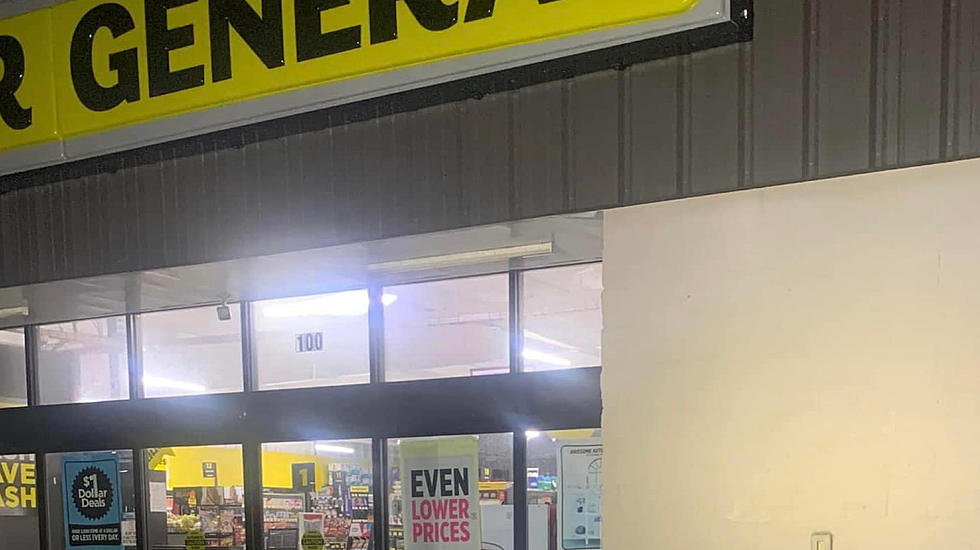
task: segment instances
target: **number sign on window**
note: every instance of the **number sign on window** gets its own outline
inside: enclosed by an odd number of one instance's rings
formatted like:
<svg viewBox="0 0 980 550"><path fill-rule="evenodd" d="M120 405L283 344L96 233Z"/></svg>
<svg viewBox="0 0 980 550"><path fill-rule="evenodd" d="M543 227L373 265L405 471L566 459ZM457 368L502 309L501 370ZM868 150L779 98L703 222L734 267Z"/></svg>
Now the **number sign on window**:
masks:
<svg viewBox="0 0 980 550"><path fill-rule="evenodd" d="M296 335L296 351L299 353L316 352L323 351L323 332L315 332L313 333L304 333Z"/></svg>

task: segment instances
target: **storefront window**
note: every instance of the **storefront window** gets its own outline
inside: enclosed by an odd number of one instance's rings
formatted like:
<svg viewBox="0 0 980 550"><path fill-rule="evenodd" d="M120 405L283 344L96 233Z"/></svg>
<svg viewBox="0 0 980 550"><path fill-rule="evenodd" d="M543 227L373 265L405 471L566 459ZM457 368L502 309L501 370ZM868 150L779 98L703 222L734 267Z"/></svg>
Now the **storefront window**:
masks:
<svg viewBox="0 0 980 550"><path fill-rule="evenodd" d="M470 541L476 539L484 549L513 549L513 434L483 434L475 435L389 440L389 539L392 549L404 550L406 539L420 545Z"/></svg>
<svg viewBox="0 0 980 550"><path fill-rule="evenodd" d="M595 429L543 432L527 431L528 530L528 550L580 550L601 548L602 457L601 430Z"/></svg>
<svg viewBox="0 0 980 550"><path fill-rule="evenodd" d="M148 525L150 550L169 550L173 548L191 548L199 545L240 550L246 547L243 458L242 449L240 445L220 445L216 446L176 447L155 448L147 451L147 494L150 510Z"/></svg>
<svg viewBox="0 0 980 550"><path fill-rule="evenodd" d="M23 328L0 330L0 408L27 406L26 367L25 338Z"/></svg>
<svg viewBox="0 0 980 550"><path fill-rule="evenodd" d="M374 514L371 439L363 440L321 441L264 444L262 450L264 533L266 550L295 550L303 539L316 541L311 546L331 550L366 550L374 548L372 533Z"/></svg>
<svg viewBox="0 0 980 550"><path fill-rule="evenodd" d="M369 300L367 290L355 290L329 294L256 302L254 308L259 390L367 383L370 381L368 312Z"/></svg>
<svg viewBox="0 0 980 550"><path fill-rule="evenodd" d="M5 550L39 550L38 515L37 504L35 459L33 455L0 455L0 539Z"/></svg>
<svg viewBox="0 0 980 550"><path fill-rule="evenodd" d="M74 541L73 548L96 545L96 540L109 540L111 544L121 544L126 548L136 548L136 508L133 466L133 452L128 450L54 454L46 454L46 506L48 522L48 550L66 550L69 538Z"/></svg>
<svg viewBox="0 0 980 550"><path fill-rule="evenodd" d="M120 316L47 325L38 328L38 369L40 400L42 404L71 403L127 399L129 395L128 361L125 318Z"/></svg>
<svg viewBox="0 0 980 550"><path fill-rule="evenodd" d="M509 320L508 275L494 275L388 287L384 292L390 304L385 310L385 349L386 381L438 378L506 373L509 369Z"/></svg>
<svg viewBox="0 0 980 550"><path fill-rule="evenodd" d="M602 263L588 264L528 271L523 273L523 313L524 345L522 354L525 371L539 371L581 367L600 366L602 321L601 301L602 285Z"/></svg>
<svg viewBox="0 0 980 550"><path fill-rule="evenodd" d="M207 307L147 313L140 316L141 335L143 346L143 388L145 397L161 397L236 392L243 391L240 307L236 303L228 306L228 315L223 315L221 308Z"/></svg>

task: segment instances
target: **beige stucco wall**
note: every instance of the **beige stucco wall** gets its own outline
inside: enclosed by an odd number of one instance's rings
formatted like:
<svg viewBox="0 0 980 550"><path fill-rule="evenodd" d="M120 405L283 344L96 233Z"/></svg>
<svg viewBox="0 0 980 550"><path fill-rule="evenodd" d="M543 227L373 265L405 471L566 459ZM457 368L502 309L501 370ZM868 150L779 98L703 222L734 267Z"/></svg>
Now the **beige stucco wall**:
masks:
<svg viewBox="0 0 980 550"><path fill-rule="evenodd" d="M603 389L604 405L604 550L809 549L811 531L832 531L836 549L939 549L980 548L980 160L691 199L609 211L605 218Z"/></svg>

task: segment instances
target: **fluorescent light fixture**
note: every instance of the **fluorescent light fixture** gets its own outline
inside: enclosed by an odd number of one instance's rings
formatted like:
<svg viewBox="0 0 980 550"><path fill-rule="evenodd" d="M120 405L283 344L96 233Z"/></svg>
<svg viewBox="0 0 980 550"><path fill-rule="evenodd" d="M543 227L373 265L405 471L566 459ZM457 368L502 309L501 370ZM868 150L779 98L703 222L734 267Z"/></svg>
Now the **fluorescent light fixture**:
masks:
<svg viewBox="0 0 980 550"><path fill-rule="evenodd" d="M184 391L188 392L201 393L207 390L206 386L199 384L189 382L174 380L152 376L144 375L142 380L144 387L150 388L176 390Z"/></svg>
<svg viewBox="0 0 980 550"><path fill-rule="evenodd" d="M312 316L361 316L368 313L370 301L366 290L355 290L322 295L300 299L293 299L267 305L262 309L263 315L268 318L290 318ZM391 306L398 298L395 294L384 293L381 300L384 306Z"/></svg>
<svg viewBox="0 0 980 550"><path fill-rule="evenodd" d="M553 250L553 243L549 241L537 243L439 255L376 263L368 265L368 271L413 271L476 264L521 257L526 257L551 254Z"/></svg>
<svg viewBox="0 0 980 550"><path fill-rule="evenodd" d="M571 366L571 361L561 357L543 352L528 348L524 348L522 355L524 359L545 363L556 366L567 367Z"/></svg>
<svg viewBox="0 0 980 550"><path fill-rule="evenodd" d="M315 447L317 451L328 453L332 453L341 454L351 455L355 453L355 451L353 448L335 445L318 443Z"/></svg>
<svg viewBox="0 0 980 550"><path fill-rule="evenodd" d="M527 430L526 432L526 436L527 440L535 439L541 435L541 431L531 430Z"/></svg>
<svg viewBox="0 0 980 550"><path fill-rule="evenodd" d="M10 330L0 330L0 344L22 348L25 346L25 337L23 333Z"/></svg>
<svg viewBox="0 0 980 550"><path fill-rule="evenodd" d="M5 318L19 316L25 317L29 315L29 310L28 306L20 306L18 307L14 307L4 308L0 309L0 318Z"/></svg>
<svg viewBox="0 0 980 550"><path fill-rule="evenodd" d="M552 339L529 330L524 330L524 337L529 340L533 340L567 350L572 351L577 351L577 348L560 341Z"/></svg>

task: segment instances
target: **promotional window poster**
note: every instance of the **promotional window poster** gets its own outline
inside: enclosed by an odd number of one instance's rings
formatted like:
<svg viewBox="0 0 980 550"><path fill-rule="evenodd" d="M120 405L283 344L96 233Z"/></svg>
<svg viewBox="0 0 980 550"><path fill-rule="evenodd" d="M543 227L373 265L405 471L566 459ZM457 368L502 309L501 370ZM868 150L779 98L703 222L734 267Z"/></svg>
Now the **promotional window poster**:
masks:
<svg viewBox="0 0 980 550"><path fill-rule="evenodd" d="M80 549L89 550L119 550L123 549L122 538L119 468L119 456L111 453L71 455L64 459L63 474L66 550Z"/></svg>
<svg viewBox="0 0 980 550"><path fill-rule="evenodd" d="M405 550L481 550L481 529L478 458L478 439L472 436L464 436L415 441L402 441L400 447L405 546Z"/></svg>
<svg viewBox="0 0 980 550"><path fill-rule="evenodd" d="M16 456L0 456L0 516L32 516L37 514L36 475L36 468L32 455L20 455Z"/></svg>
<svg viewBox="0 0 980 550"><path fill-rule="evenodd" d="M601 548L601 520L602 470L603 448L599 439L562 443L558 450L559 472L559 511L558 526L561 550L597 550Z"/></svg>

